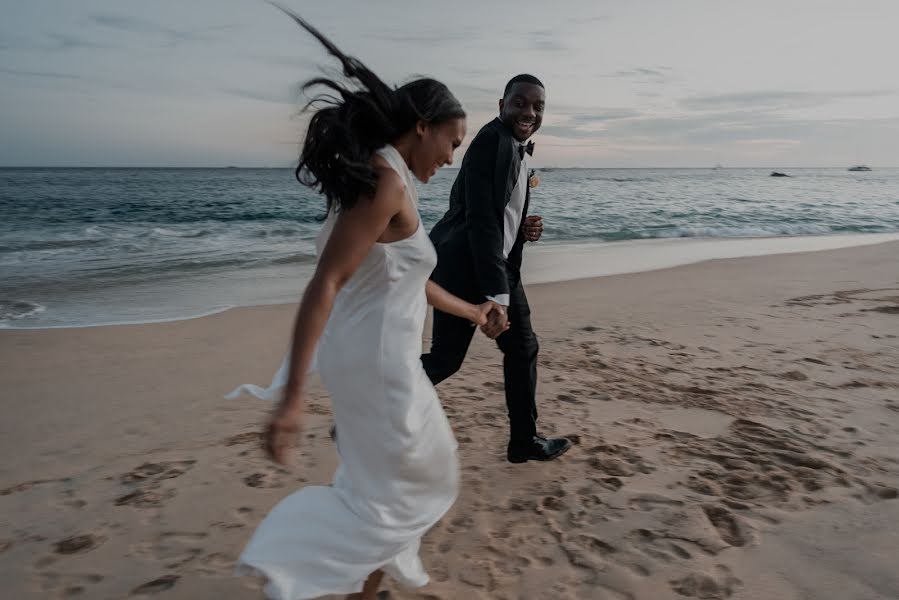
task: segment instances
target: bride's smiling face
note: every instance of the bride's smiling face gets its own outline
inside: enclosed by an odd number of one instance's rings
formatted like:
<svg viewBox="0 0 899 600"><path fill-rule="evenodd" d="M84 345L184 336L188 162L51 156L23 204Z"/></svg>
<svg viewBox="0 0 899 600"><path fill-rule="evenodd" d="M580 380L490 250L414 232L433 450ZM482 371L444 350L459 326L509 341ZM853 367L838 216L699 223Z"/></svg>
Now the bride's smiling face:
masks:
<svg viewBox="0 0 899 600"><path fill-rule="evenodd" d="M417 179L426 184L442 166L452 164L455 150L461 145L465 137L467 129L467 122L465 118L455 118L433 125L420 120L416 126L417 142L411 154L411 170Z"/></svg>

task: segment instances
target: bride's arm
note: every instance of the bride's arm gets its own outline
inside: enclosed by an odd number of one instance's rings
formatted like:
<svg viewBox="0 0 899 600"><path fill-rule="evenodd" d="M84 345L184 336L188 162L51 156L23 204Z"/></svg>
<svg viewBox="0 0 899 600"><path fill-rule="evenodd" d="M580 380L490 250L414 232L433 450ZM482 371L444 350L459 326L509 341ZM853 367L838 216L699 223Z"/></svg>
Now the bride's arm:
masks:
<svg viewBox="0 0 899 600"><path fill-rule="evenodd" d="M428 304L445 313L466 319L477 325L484 325L487 321L487 316L491 310L504 311L503 307L490 301L478 305L472 304L452 294L431 280L427 280L426 291Z"/></svg>
<svg viewBox="0 0 899 600"><path fill-rule="evenodd" d="M298 430L304 404L303 393L305 379L315 348L328 320L337 294L357 269L371 248L388 227L392 218L401 211L405 201L405 190L403 182L395 172L385 170L380 174L374 199L363 198L349 210L340 212L314 273L306 288L296 315L290 354L291 359L285 393L272 418L266 436L266 447L273 460L283 464L294 435Z"/></svg>

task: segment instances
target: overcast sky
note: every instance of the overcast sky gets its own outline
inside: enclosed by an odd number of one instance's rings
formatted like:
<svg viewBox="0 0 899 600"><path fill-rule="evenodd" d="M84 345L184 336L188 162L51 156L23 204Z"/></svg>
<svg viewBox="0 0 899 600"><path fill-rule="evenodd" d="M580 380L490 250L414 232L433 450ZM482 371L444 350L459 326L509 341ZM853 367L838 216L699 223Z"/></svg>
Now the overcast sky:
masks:
<svg viewBox="0 0 899 600"><path fill-rule="evenodd" d="M497 101L509 76L531 72L547 84L547 112L542 130L535 136L537 165L606 167L809 166L899 166L899 0L632 0L478 1L382 0L284 1L391 83L400 84L414 74L432 75L448 84L469 112L469 138L497 112ZM0 166L290 166L294 161L303 128L295 85L334 63L312 39L281 13L259 0L0 0Z"/></svg>

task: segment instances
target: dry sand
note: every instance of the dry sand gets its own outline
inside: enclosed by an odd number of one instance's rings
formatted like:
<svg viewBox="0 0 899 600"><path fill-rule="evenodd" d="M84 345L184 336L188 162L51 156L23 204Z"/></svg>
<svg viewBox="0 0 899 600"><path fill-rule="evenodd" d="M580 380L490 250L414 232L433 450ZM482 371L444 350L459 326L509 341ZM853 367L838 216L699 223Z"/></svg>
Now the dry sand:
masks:
<svg viewBox="0 0 899 600"><path fill-rule="evenodd" d="M388 585L392 598L488 598L873 600L899 597L899 242L833 251L714 261L658 271L528 287L535 327L541 339L539 403L543 433L571 434L578 445L558 462L511 465L504 461L506 431L499 351L479 335L461 372L438 389L459 439L463 493L449 515L426 537L422 553L433 583L412 593ZM281 470L263 460L256 434L269 406L250 398L227 402L221 396L239 382L267 382L285 350L294 306L244 308L196 320L152 325L37 331L0 331L0 384L3 420L0 432L0 579L5 599L83 598L260 599L257 581L232 577L232 564L255 525L273 504L300 485L327 482L337 460L328 436L329 404L320 386L312 390L308 422L292 470Z"/></svg>

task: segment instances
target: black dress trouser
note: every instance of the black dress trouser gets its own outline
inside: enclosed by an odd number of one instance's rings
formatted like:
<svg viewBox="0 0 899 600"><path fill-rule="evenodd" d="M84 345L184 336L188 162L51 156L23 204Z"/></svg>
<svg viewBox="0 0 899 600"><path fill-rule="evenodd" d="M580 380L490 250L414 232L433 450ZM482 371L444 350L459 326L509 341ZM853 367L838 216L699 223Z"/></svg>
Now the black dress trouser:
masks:
<svg viewBox="0 0 899 600"><path fill-rule="evenodd" d="M511 441L530 441L536 434L537 409L536 404L537 358L539 349L538 340L531 326L529 305L518 273L509 276L510 300L507 312L511 327L496 339L497 344L504 356L503 366L506 402L510 421ZM422 356L423 366L432 383L436 385L458 371L464 359L476 328L468 320L435 310L433 317L433 332L430 352Z"/></svg>

